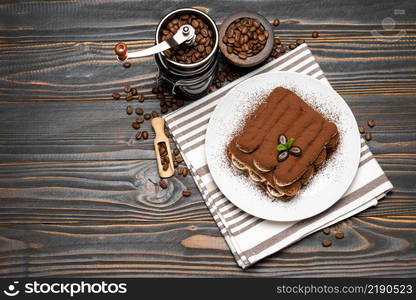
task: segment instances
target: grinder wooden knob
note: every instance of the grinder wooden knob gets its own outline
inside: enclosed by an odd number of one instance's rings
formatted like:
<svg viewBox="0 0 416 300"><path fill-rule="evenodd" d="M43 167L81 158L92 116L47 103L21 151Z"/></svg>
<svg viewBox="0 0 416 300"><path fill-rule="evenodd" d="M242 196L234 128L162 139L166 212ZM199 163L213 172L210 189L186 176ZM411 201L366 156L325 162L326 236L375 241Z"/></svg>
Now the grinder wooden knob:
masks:
<svg viewBox="0 0 416 300"><path fill-rule="evenodd" d="M122 42L115 44L114 50L116 54L117 55L119 60L123 61L127 58L127 54L128 48L126 44Z"/></svg>

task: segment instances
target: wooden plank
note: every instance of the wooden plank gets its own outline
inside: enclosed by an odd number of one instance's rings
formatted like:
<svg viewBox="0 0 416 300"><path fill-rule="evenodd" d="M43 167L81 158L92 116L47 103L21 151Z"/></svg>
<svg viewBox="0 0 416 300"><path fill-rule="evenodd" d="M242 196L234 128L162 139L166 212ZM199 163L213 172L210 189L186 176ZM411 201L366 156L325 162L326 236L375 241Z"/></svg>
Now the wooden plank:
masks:
<svg viewBox="0 0 416 300"><path fill-rule="evenodd" d="M313 2L274 0L267 0L260 3L254 0L238 2L238 7L227 2L215 2L204 0L198 2L186 0L179 4L175 1L136 1L132 0L120 2L115 0L109 1L56 1L52 2L44 1L28 1L20 2L12 0L6 0L1 3L0 16L2 23L0 30L0 40L21 42L36 41L65 41L120 40L153 39L156 26L159 21L166 13L181 7L190 7L197 4L199 8L207 12L219 23L228 15L237 11L255 10L264 15L270 20L280 18L282 22L278 32L287 33L292 36L302 30L309 36L313 30L319 30L322 36L342 36L347 37L366 36L372 38L369 30L382 30L381 23L385 17L394 17L398 31L404 28L411 33L416 31L414 17L416 11L412 0L403 0L398 4L391 1L383 0L372 3L355 0L346 2L341 0ZM394 9L400 9L405 13L400 15L394 15Z"/></svg>
<svg viewBox="0 0 416 300"><path fill-rule="evenodd" d="M380 277L411 277L416 275L415 250L416 217L395 217L381 218L351 218L338 226L346 234L343 240L335 239L333 235L328 236L333 240L333 245L327 249L321 246L322 239L329 237L320 232L316 233L272 256L243 272L237 266L230 252L220 237L220 233L212 222L180 222L159 224L155 223L119 225L42 225L17 225L0 227L0 276L5 277L37 277L41 276L64 277L158 277L162 276L179 277L191 276L200 277L241 277L359 277L363 276Z"/></svg>
<svg viewBox="0 0 416 300"><path fill-rule="evenodd" d="M148 140L135 141L135 130L130 126L135 116L129 116L125 113L126 101L116 101L111 100L98 103L86 101L76 102L23 103L8 103L0 104L0 161L47 161L70 160L109 160L132 159L154 159L152 140L153 132L149 121L144 122L141 129L149 131L150 135ZM371 150L375 153L416 153L416 102L414 96L408 95L353 95L344 97L350 105L359 124L365 124L368 119L376 120L377 126L371 129L373 140L369 143ZM142 107L147 111L157 110L159 105L157 100L153 99L140 104L136 101L132 102L134 107Z"/></svg>
<svg viewBox="0 0 416 300"><path fill-rule="evenodd" d="M37 223L90 223L103 224L149 222L162 222L211 221L212 218L191 177L176 176L168 180L169 186L165 191L157 185L159 179L154 161L143 161L126 160L122 161L19 163L0 163L0 224ZM394 185L394 191L380 201L379 205L364 212L364 216L409 215L416 215L416 204L413 200L416 195L416 188L413 175L416 171L416 155L402 155L389 155L377 157ZM193 193L191 197L182 197L181 193L184 188L190 188Z"/></svg>
<svg viewBox="0 0 416 300"><path fill-rule="evenodd" d="M0 44L0 102L91 101L101 101L108 100L112 92L119 90L125 85L130 84L136 86L147 96L151 95L150 90L156 83L157 67L152 57L133 59L131 68L125 69L116 60L113 50L114 42L64 42L56 43L28 43L18 44L14 43ZM382 43L375 41L364 43L360 41L348 43L339 40L317 42L313 40L308 40L311 49L334 88L342 95L367 94L416 94L416 35L405 40L401 40L396 43ZM154 41L140 40L128 44L133 49L143 49L152 45Z"/></svg>

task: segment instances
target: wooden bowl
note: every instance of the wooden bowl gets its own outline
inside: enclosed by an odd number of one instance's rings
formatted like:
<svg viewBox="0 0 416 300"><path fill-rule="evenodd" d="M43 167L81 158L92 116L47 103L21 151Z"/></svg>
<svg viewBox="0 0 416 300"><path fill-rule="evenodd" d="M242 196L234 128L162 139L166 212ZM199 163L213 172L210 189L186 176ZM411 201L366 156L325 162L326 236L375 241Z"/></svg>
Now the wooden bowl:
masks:
<svg viewBox="0 0 416 300"><path fill-rule="evenodd" d="M252 67L261 63L270 56L273 48L274 40L273 29L271 25L267 19L261 15L257 13L253 12L239 12L229 16L225 19L220 27L219 32L219 46L221 51L226 58L232 63L237 66L242 67ZM269 33L267 41L264 48L260 52L253 56L242 59L237 55L233 53L229 54L227 51L227 45L223 43L223 38L228 27L235 21L242 18L246 18L250 18L257 19Z"/></svg>

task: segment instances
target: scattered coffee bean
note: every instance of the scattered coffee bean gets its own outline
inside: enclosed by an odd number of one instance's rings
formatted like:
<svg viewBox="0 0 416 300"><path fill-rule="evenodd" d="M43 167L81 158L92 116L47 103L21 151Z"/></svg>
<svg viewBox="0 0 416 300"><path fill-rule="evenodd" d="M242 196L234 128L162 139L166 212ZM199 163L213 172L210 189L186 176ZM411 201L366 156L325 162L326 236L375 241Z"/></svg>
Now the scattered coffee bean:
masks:
<svg viewBox="0 0 416 300"><path fill-rule="evenodd" d="M290 49L292 50L296 48L297 46L297 44L291 43L289 46Z"/></svg>
<svg viewBox="0 0 416 300"><path fill-rule="evenodd" d="M183 175L182 174L184 168L183 167L179 167L177 170L177 174L179 175Z"/></svg>
<svg viewBox="0 0 416 300"><path fill-rule="evenodd" d="M301 44L305 43L305 40L301 39L297 39L296 42L297 45L301 45Z"/></svg>
<svg viewBox="0 0 416 300"><path fill-rule="evenodd" d="M159 99L164 99L165 97L166 96L162 93L158 93L157 95L156 93L156 98Z"/></svg>
<svg viewBox="0 0 416 300"><path fill-rule="evenodd" d="M319 37L319 33L316 31L315 30L312 34L312 38L318 38Z"/></svg>
<svg viewBox="0 0 416 300"><path fill-rule="evenodd" d="M324 239L322 242L322 246L324 247L328 247L332 245L332 241L328 239Z"/></svg>
<svg viewBox="0 0 416 300"><path fill-rule="evenodd" d="M229 54L233 54L244 60L259 53L259 52L263 50L269 36L269 33L259 21L255 19L245 17L247 18L241 18L236 20L228 26L222 41L227 47L227 51ZM220 80L214 84L218 89L220 86Z"/></svg>
<svg viewBox="0 0 416 300"><path fill-rule="evenodd" d="M164 114L166 114L168 111L168 109L166 105L164 105L161 109L161 113Z"/></svg>
<svg viewBox="0 0 416 300"><path fill-rule="evenodd" d="M131 89L131 87L132 86L128 85L124 87L124 92L126 93L130 93Z"/></svg>
<svg viewBox="0 0 416 300"><path fill-rule="evenodd" d="M162 189L166 189L168 186L167 182L165 180L161 180L159 181L159 185Z"/></svg>
<svg viewBox="0 0 416 300"><path fill-rule="evenodd" d="M184 167L182 171L182 174L185 178L189 173L189 169L185 167Z"/></svg>
<svg viewBox="0 0 416 300"><path fill-rule="evenodd" d="M133 113L133 109L129 104L126 108L126 112L129 116L130 115Z"/></svg>
<svg viewBox="0 0 416 300"><path fill-rule="evenodd" d="M135 113L138 115L143 115L144 111L142 108L138 107L135 109Z"/></svg>
<svg viewBox="0 0 416 300"><path fill-rule="evenodd" d="M152 88L152 92L153 94L157 94L158 92L158 87L156 86Z"/></svg>
<svg viewBox="0 0 416 300"><path fill-rule="evenodd" d="M176 159L177 162L179 163L183 162L183 158L181 156L177 156Z"/></svg>
<svg viewBox="0 0 416 300"><path fill-rule="evenodd" d="M187 189L183 190L182 194L184 197L188 197L192 194L191 190Z"/></svg>
<svg viewBox="0 0 416 300"><path fill-rule="evenodd" d="M327 228L325 228L323 229L323 233L327 235L330 234L331 230L328 226Z"/></svg>
<svg viewBox="0 0 416 300"><path fill-rule="evenodd" d="M144 122L144 120L143 116L139 116L137 117L136 118L136 122L140 124Z"/></svg>
<svg viewBox="0 0 416 300"><path fill-rule="evenodd" d="M275 38L274 41L275 45L281 45L281 40L279 38Z"/></svg>
<svg viewBox="0 0 416 300"><path fill-rule="evenodd" d="M359 130L360 134L364 134L365 132L365 128L363 126L359 126Z"/></svg>
<svg viewBox="0 0 416 300"><path fill-rule="evenodd" d="M129 92L126 96L126 100L129 101L133 100L134 98L132 94L130 93Z"/></svg>
<svg viewBox="0 0 416 300"><path fill-rule="evenodd" d="M339 239L343 239L344 237L344 233L341 231L337 231L335 235L336 238Z"/></svg>
<svg viewBox="0 0 416 300"><path fill-rule="evenodd" d="M135 136L136 140L140 140L142 136L142 131L138 131Z"/></svg>
<svg viewBox="0 0 416 300"><path fill-rule="evenodd" d="M136 122L133 122L132 124L132 128L137 130L138 129L140 128L140 124Z"/></svg>
<svg viewBox="0 0 416 300"><path fill-rule="evenodd" d="M151 114L147 113L144 114L144 119L146 120L150 120L151 118Z"/></svg>
<svg viewBox="0 0 416 300"><path fill-rule="evenodd" d="M175 168L178 167L179 164L176 162L176 159L173 163Z"/></svg>
<svg viewBox="0 0 416 300"><path fill-rule="evenodd" d="M369 120L367 121L367 125L370 127L374 127L376 125L374 120L370 119L372 120Z"/></svg>
<svg viewBox="0 0 416 300"><path fill-rule="evenodd" d="M152 117L154 118L159 117L159 115L156 111L152 111L151 114Z"/></svg>
<svg viewBox="0 0 416 300"><path fill-rule="evenodd" d="M112 98L115 100L119 100L121 96L119 93L115 92L112 94Z"/></svg>
<svg viewBox="0 0 416 300"><path fill-rule="evenodd" d="M144 102L145 98L144 94L140 94L138 97L138 101L140 102Z"/></svg>
<svg viewBox="0 0 416 300"><path fill-rule="evenodd" d="M130 68L131 67L131 63L127 61L123 63L123 67L126 68Z"/></svg>
<svg viewBox="0 0 416 300"><path fill-rule="evenodd" d="M372 138L372 133L371 132L367 132L365 135L365 139L368 141L370 141Z"/></svg>
<svg viewBox="0 0 416 300"><path fill-rule="evenodd" d="M173 153L175 156L179 155L180 152L179 149L175 148L173 151Z"/></svg>
<svg viewBox="0 0 416 300"><path fill-rule="evenodd" d="M143 131L142 134L142 138L146 140L148 139L149 135L150 134L146 131Z"/></svg>
<svg viewBox="0 0 416 300"><path fill-rule="evenodd" d="M133 96L136 96L138 93L136 88L132 88L130 92Z"/></svg>
<svg viewBox="0 0 416 300"><path fill-rule="evenodd" d="M273 20L273 24L272 22L273 26L277 26L276 27L280 25L280 20L278 19Z"/></svg>

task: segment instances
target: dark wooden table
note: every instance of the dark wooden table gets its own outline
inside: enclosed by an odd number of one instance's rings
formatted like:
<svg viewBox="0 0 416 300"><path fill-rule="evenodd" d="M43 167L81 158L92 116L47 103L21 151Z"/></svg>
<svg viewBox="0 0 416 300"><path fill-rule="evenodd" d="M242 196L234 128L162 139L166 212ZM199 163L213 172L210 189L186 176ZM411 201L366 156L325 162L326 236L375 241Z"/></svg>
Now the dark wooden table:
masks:
<svg viewBox="0 0 416 300"><path fill-rule="evenodd" d="M184 276L416 276L415 234L416 228L416 6L415 0L393 1L328 0L324 1L124 1L28 1L2 0L0 8L0 275L20 277L43 276ZM220 24L227 14L246 9L255 9L269 19L280 18L281 24L274 33L286 42L301 38L306 40L333 86L349 103L360 125L370 118L377 122L369 145L396 188L379 205L337 225L346 233L346 238L328 249L321 246L322 233L317 233L243 271L236 264L191 178L176 176L167 190L160 190L149 181L158 179L152 145L153 132L148 141L136 141L130 124L133 118L125 114L126 101L113 101L109 95L128 83L136 86L148 97L143 106L147 110L158 109L159 103L151 94L157 70L152 58L136 59L131 69L124 69L115 62L112 48L116 41L126 40L132 48L143 49L153 44L155 27L164 14L180 7L192 6L196 3ZM181 190L186 186L194 192L190 198L181 198ZM311 39L311 32L320 31L319 39ZM391 36L387 42L378 34ZM143 126L151 131L150 124Z"/></svg>

